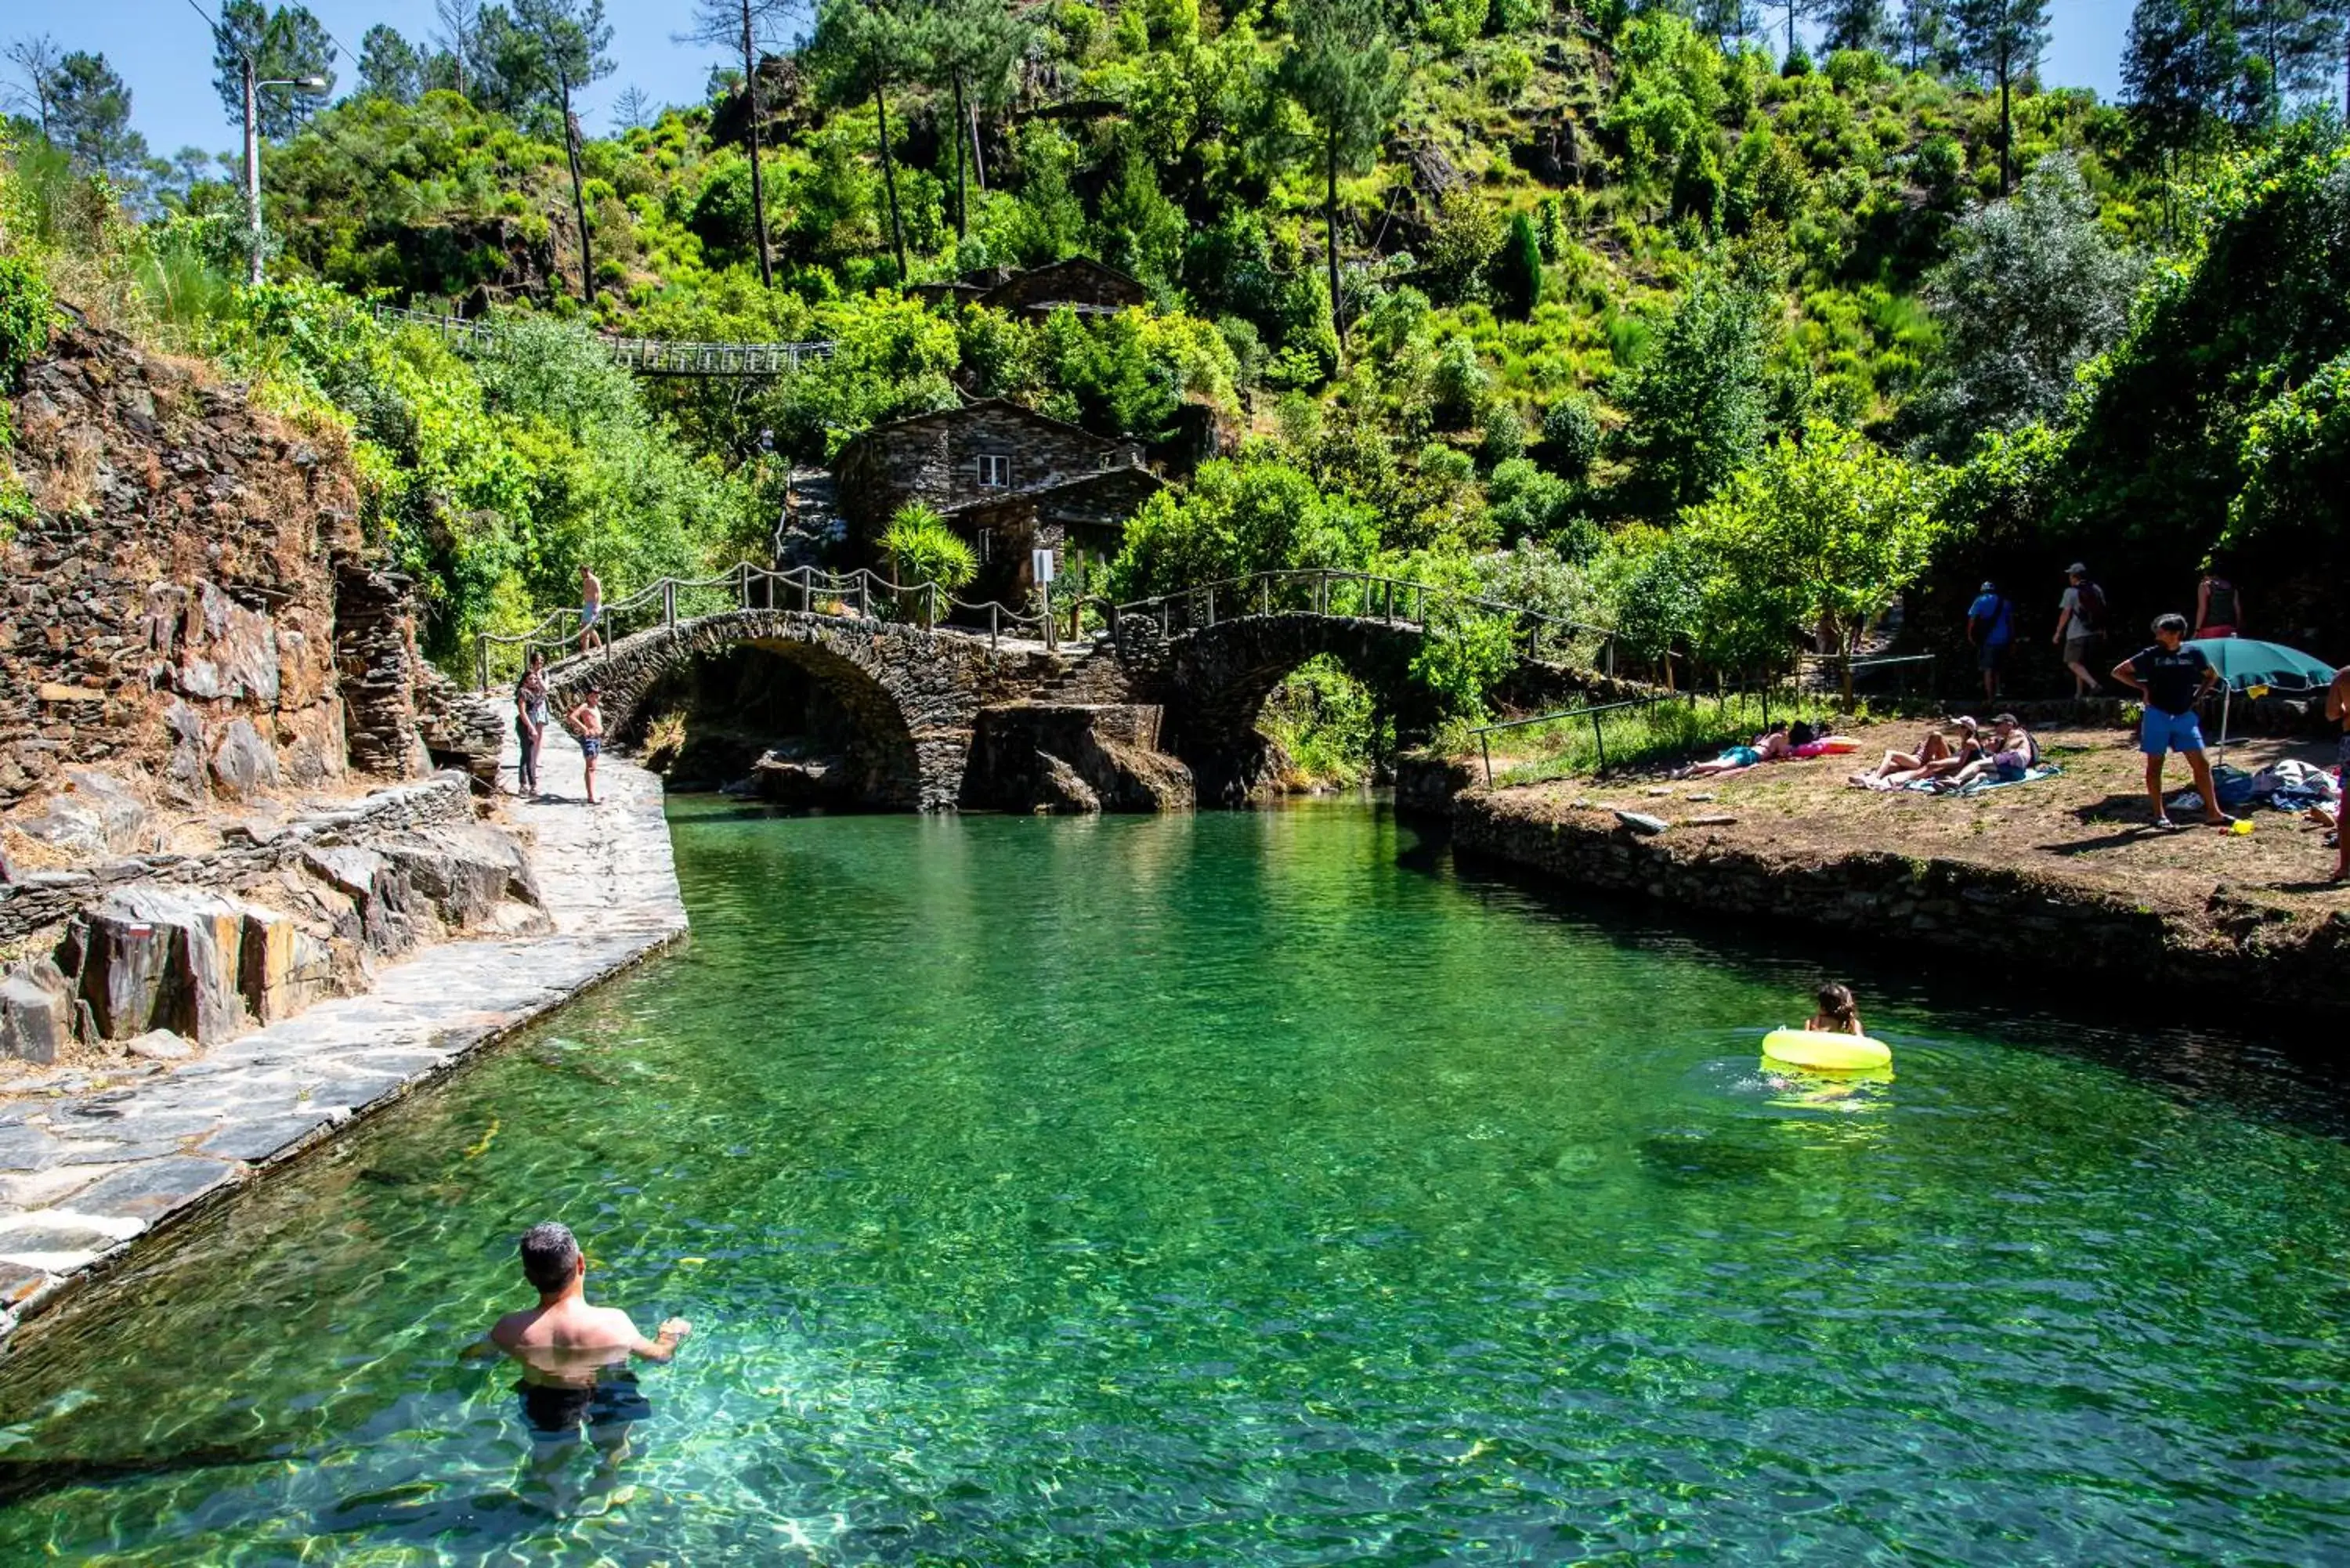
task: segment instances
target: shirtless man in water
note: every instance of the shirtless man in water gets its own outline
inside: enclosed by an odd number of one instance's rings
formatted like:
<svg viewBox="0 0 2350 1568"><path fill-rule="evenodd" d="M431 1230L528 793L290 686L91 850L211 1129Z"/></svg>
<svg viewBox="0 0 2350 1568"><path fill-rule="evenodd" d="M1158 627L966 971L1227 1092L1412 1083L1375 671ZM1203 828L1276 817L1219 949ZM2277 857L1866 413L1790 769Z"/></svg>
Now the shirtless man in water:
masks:
<svg viewBox="0 0 2350 1568"><path fill-rule="evenodd" d="M519 1251L525 1278L539 1294L537 1306L503 1316L470 1355L502 1351L520 1365L522 1375L515 1388L534 1438L530 1469L545 1483L551 1484L584 1428L608 1468L627 1456L630 1426L652 1413L626 1365L632 1356L667 1363L691 1330L682 1318L665 1321L653 1339L642 1337L625 1311L590 1306L584 1294L585 1258L568 1228L553 1222L536 1225L520 1240Z"/></svg>
<svg viewBox="0 0 2350 1568"><path fill-rule="evenodd" d="M490 1332L490 1342L535 1369L570 1363L590 1369L632 1355L667 1363L691 1330L685 1319L670 1319L661 1324L655 1339L642 1337L624 1310L589 1306L583 1293L586 1260L570 1230L558 1222L536 1224L520 1239L519 1251L525 1279L540 1293L537 1307L504 1315Z"/></svg>

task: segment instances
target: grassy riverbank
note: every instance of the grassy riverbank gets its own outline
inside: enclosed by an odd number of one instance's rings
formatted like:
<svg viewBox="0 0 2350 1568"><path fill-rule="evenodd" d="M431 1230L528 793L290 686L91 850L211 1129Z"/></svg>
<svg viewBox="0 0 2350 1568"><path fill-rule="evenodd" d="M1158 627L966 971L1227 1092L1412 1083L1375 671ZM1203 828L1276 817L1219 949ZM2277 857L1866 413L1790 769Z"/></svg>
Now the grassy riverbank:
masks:
<svg viewBox="0 0 2350 1568"><path fill-rule="evenodd" d="M2060 971L2116 971L2223 981L2205 1001L2221 1004L2256 995L2311 1007L2350 1006L2350 989L2330 983L2331 965L2306 961L2338 950L2350 931L2350 891L2326 881L2334 859L2317 823L2265 806L2243 807L2251 833L2152 828L2133 733L2116 729L2049 730L2041 739L2060 776L1965 797L1859 791L1844 780L1889 749L1912 750L1926 724L1914 722L1860 726L1858 753L1773 764L1722 779L1669 782L1661 772L1469 791L1455 803L1463 847L1533 867L1578 884L1617 888L1714 910L1843 928L1868 937L1938 946ZM2330 744L2266 738L2229 746L2227 762L2252 772L2282 756L2330 763ZM1617 810L1644 812L1674 825L1654 839L1635 839L1617 823ZM2188 784L2185 767L2172 763L2173 787Z"/></svg>

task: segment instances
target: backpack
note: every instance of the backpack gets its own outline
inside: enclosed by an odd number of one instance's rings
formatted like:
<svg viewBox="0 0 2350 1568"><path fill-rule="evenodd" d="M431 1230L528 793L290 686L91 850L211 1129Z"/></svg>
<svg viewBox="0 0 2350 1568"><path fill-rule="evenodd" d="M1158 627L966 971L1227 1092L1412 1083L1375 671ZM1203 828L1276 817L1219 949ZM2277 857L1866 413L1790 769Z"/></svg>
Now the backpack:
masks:
<svg viewBox="0 0 2350 1568"><path fill-rule="evenodd" d="M2106 627L2107 605L2101 588L2093 582L2085 581L2078 590L2076 618L2092 634L2102 635Z"/></svg>

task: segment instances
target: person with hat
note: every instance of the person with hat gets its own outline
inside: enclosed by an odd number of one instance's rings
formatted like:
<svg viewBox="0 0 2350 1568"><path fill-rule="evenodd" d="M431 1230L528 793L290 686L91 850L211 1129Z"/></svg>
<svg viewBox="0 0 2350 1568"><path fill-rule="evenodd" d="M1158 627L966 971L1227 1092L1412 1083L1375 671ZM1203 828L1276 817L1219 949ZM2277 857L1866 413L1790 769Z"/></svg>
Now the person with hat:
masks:
<svg viewBox="0 0 2350 1568"><path fill-rule="evenodd" d="M1995 581L1986 580L1968 613L1968 640L1977 649L1986 698L1997 698L2001 668L2013 634L2013 606L1999 591Z"/></svg>
<svg viewBox="0 0 2350 1568"><path fill-rule="evenodd" d="M2064 665L2075 679L2075 701L2101 693L2102 686L2087 661L2106 627L2106 603L2101 588L2089 578L2086 565L2077 561L2067 568L2068 586L2060 600L2060 616L2053 640L2062 648Z"/></svg>

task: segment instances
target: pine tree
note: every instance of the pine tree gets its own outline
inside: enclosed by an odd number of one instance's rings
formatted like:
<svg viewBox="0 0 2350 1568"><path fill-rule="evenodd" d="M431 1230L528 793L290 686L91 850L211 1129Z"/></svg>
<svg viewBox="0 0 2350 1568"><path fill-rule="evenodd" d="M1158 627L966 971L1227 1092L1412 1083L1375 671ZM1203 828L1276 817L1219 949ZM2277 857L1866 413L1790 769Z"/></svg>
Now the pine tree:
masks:
<svg viewBox="0 0 2350 1568"><path fill-rule="evenodd" d="M2049 40L2050 0L1955 0L1952 15L1965 63L1997 85L2000 100L2000 191L2002 197L2012 191L2013 182L2012 94L2014 82L2035 69Z"/></svg>
<svg viewBox="0 0 2350 1568"><path fill-rule="evenodd" d="M2123 95L2135 140L2168 166L2180 154L2208 150L2225 138L2230 128L2259 118L2259 85L2247 76L2245 52L2235 26L2234 7L2225 0L2140 0L2133 14L2122 63Z"/></svg>
<svg viewBox="0 0 2350 1568"><path fill-rule="evenodd" d="M129 126L132 96L127 85L101 54L78 51L61 57L50 79L51 141L69 153L77 166L120 177L140 169L148 154L144 139Z"/></svg>
<svg viewBox="0 0 2350 1568"><path fill-rule="evenodd" d="M952 99L956 151L956 223L958 239L967 236L966 150L976 145L975 98L990 105L1001 103L1012 65L1018 56L1025 29L999 0L928 0L921 19L924 67L932 86L947 85Z"/></svg>
<svg viewBox="0 0 2350 1568"><path fill-rule="evenodd" d="M1903 0L1897 32L1897 47L1908 69L1914 71L1929 69L1938 75L1948 75L1959 69L1960 59L1956 33L1951 20L1950 0Z"/></svg>
<svg viewBox="0 0 2350 1568"><path fill-rule="evenodd" d="M361 37L359 67L361 95L383 98L402 104L413 104L422 88L424 59L419 51L394 27L380 24L370 27Z"/></svg>
<svg viewBox="0 0 2350 1568"><path fill-rule="evenodd" d="M1303 110L1314 128L1315 148L1325 178L1326 255L1332 318L1341 354L1346 347L1343 296L1337 260L1337 182L1340 173L1356 171L1372 161L1401 100L1403 84L1394 48L1378 0L1295 0L1291 11L1292 47L1279 67L1276 79L1282 91Z"/></svg>
<svg viewBox="0 0 2350 1568"><path fill-rule="evenodd" d="M876 107L879 153L891 227L892 247L899 280L908 275L908 262L889 140L887 95L889 88L912 77L920 62L922 40L914 20L896 0L820 0L816 24L806 55L816 71L822 95L837 107L871 98Z"/></svg>
<svg viewBox="0 0 2350 1568"><path fill-rule="evenodd" d="M551 89L552 100L560 114L579 234L583 298L592 306L597 296L590 227L584 202L584 182L580 162L581 130L573 106L574 92L610 75L617 66L608 53L613 31L605 19L603 0L517 0L515 27L536 46L540 89Z"/></svg>
<svg viewBox="0 0 2350 1568"><path fill-rule="evenodd" d="M244 66L249 57L257 78L296 81L322 78L331 92L337 51L320 22L304 6L295 5L266 12L258 0L227 0L220 8L214 36L215 87L231 126L243 127L244 108ZM282 140L298 129L309 111L309 99L282 91L258 94L255 109L260 135L269 140Z"/></svg>
<svg viewBox="0 0 2350 1568"><path fill-rule="evenodd" d="M722 47L740 52L747 113L747 147L750 164L754 225L756 235L758 265L763 286L773 288L772 248L766 218L761 141L764 130L757 65L760 43L772 40L772 34L786 16L798 9L796 0L697 0L693 26L686 32L675 35L672 41Z"/></svg>
<svg viewBox="0 0 2350 1568"><path fill-rule="evenodd" d="M1883 47L1893 35L1892 23L1884 0L1830 0L1822 12L1826 29L1822 47L1828 50L1875 50Z"/></svg>

